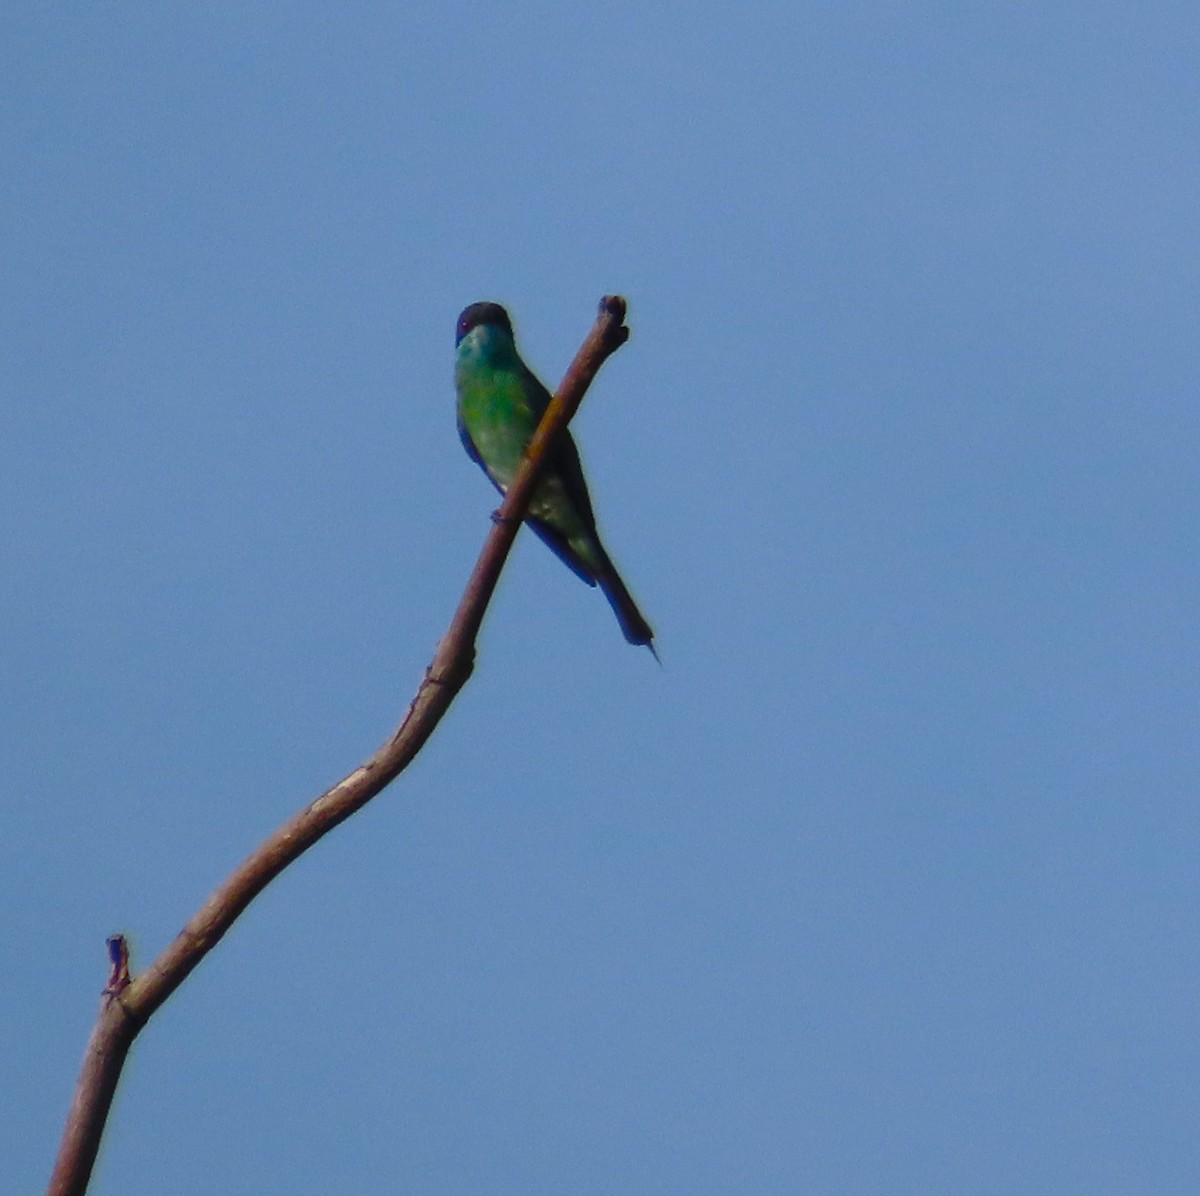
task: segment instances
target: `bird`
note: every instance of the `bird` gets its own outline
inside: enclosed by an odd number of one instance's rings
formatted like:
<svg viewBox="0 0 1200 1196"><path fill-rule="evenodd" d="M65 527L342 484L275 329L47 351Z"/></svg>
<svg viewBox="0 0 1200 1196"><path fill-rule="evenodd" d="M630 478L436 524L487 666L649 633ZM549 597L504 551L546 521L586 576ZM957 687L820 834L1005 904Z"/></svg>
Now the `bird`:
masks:
<svg viewBox="0 0 1200 1196"><path fill-rule="evenodd" d="M455 380L458 433L469 457L478 464L502 495L517 473L524 454L552 397L517 351L511 319L503 306L494 302L476 302L465 308L457 319ZM611 606L626 640L633 645L647 646L655 655L653 630L637 606L600 539L577 447L568 430L562 432L552 447L535 488L525 520L553 552L586 584L600 587Z"/></svg>

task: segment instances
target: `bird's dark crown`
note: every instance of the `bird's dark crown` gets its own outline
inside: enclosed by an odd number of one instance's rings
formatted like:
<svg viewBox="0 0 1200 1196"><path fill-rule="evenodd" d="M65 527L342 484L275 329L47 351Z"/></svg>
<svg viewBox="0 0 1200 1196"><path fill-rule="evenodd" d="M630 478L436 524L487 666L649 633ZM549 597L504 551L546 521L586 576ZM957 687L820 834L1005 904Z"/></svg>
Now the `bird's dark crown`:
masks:
<svg viewBox="0 0 1200 1196"><path fill-rule="evenodd" d="M475 327L483 325L496 325L505 329L511 336L513 331L510 318L504 307L494 302L477 302L464 309L457 322L456 345Z"/></svg>

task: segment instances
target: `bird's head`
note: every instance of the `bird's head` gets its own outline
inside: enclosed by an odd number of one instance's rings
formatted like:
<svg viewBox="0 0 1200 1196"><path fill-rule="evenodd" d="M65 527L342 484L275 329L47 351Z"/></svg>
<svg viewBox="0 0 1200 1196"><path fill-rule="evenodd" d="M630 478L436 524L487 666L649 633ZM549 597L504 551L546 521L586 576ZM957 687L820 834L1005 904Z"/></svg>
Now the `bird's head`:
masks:
<svg viewBox="0 0 1200 1196"><path fill-rule="evenodd" d="M512 324L507 311L499 304L492 302L477 302L465 308L459 317L456 330L456 347L474 328L482 326L495 326L503 329L511 339L513 332Z"/></svg>

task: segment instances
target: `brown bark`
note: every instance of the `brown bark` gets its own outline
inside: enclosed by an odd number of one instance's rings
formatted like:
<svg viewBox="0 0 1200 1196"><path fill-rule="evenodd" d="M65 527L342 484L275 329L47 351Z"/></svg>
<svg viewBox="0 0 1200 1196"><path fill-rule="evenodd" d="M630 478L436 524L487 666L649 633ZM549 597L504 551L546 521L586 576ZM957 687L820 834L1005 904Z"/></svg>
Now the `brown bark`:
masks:
<svg viewBox="0 0 1200 1196"><path fill-rule="evenodd" d="M476 638L490 599L527 507L541 464L554 437L566 427L603 362L628 339L623 298L607 295L601 302L597 321L575 358L537 430L521 468L505 496L448 631L438 645L406 715L394 735L365 762L277 829L218 887L170 945L139 977L129 979L123 939L110 940L114 968L88 1043L47 1196L81 1196L87 1188L105 1124L129 1048L142 1027L224 935L254 898L292 862L341 822L353 815L400 774L422 747L473 671Z"/></svg>

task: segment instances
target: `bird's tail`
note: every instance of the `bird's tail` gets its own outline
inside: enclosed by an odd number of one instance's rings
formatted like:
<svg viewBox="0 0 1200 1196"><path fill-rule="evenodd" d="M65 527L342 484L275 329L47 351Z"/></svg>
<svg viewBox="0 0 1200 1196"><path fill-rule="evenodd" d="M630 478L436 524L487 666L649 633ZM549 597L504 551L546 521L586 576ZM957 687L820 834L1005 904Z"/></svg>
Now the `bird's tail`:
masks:
<svg viewBox="0 0 1200 1196"><path fill-rule="evenodd" d="M615 613L625 639L631 644L648 646L657 659L653 644L654 632L642 614L618 573L609 560L608 568L598 575L596 579Z"/></svg>

